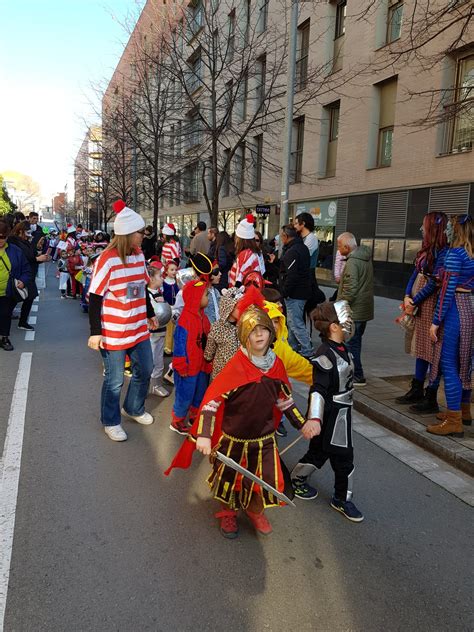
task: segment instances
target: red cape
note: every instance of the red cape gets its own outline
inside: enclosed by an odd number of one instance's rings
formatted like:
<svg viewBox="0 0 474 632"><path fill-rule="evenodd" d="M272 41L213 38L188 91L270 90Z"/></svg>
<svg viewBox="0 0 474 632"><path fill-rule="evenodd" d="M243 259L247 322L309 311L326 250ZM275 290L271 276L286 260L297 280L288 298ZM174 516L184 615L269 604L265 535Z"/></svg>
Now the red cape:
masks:
<svg viewBox="0 0 474 632"><path fill-rule="evenodd" d="M261 381L263 376L289 384L288 376L281 360L277 356L273 366L268 372L264 373L255 366L243 352L240 348L217 377L212 382L206 392L190 432L191 436L196 437L199 420L202 407L212 400L220 397L225 393L250 383ZM174 468L188 469L191 464L196 445L195 441L188 437L175 456L170 466L164 473L167 477ZM217 411L214 430L211 440L212 448L217 444L222 433L222 422L225 405L224 401ZM276 428L281 419L282 414L275 405L274 414Z"/></svg>

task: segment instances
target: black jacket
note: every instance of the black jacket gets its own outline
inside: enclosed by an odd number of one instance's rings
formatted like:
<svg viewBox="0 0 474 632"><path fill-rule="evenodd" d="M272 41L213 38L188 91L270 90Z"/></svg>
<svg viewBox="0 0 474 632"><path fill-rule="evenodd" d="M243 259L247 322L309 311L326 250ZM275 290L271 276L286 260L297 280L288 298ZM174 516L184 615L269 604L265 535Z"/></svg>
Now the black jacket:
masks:
<svg viewBox="0 0 474 632"><path fill-rule="evenodd" d="M155 234L153 232L151 236L144 236L142 243L142 250L144 254L146 261L156 254L156 243L157 239Z"/></svg>
<svg viewBox="0 0 474 632"><path fill-rule="evenodd" d="M302 300L308 300L311 295L310 270L310 256L308 248L304 244L302 238L298 236L286 244L283 248L280 271L280 290L283 297Z"/></svg>

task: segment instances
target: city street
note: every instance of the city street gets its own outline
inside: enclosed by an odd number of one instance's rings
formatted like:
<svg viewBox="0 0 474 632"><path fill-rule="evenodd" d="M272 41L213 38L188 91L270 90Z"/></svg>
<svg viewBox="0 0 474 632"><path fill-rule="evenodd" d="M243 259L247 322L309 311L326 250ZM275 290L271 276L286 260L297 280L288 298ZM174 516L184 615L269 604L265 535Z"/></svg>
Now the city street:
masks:
<svg viewBox="0 0 474 632"><path fill-rule="evenodd" d="M48 288L42 292L32 317L37 319L34 341L14 324L11 338L16 350L0 353L0 513L0 631L4 615L4 632L237 630L243 632L301 630L321 631L472 630L472 508L356 431L354 499L366 517L362 524L352 524L329 506L334 476L328 465L311 480L320 489L317 501L295 501L298 505L268 512L275 532L268 538L258 537L243 517L239 538L233 542L220 537L205 479L210 465L198 454L191 470L162 475L183 438L168 430L172 398L149 397L147 409L155 415L155 423L148 427L124 421L130 440L115 444L104 435L99 422L99 397L102 378L100 355L87 348L88 322L77 301L60 299L52 264L48 270ZM395 301L376 300L377 319L367 330L367 355L368 375L399 374L410 372L411 360L402 355L401 334L393 325ZM284 461L291 468L304 452L304 439L285 452ZM21 446L5 445L7 425ZM20 431L23 399L26 403L22 449ZM290 431L280 448L293 444L297 432ZM445 466L418 448L421 457ZM14 490L21 455L17 500ZM8 534L15 524L12 551ZM386 346L379 339L390 330Z"/></svg>

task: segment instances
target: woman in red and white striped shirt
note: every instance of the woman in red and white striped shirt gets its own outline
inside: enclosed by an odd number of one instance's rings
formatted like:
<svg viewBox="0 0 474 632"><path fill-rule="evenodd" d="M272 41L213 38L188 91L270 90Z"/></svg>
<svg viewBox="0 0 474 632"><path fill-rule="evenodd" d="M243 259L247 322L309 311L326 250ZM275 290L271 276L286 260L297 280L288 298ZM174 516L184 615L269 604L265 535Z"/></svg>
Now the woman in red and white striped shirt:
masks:
<svg viewBox="0 0 474 632"><path fill-rule="evenodd" d="M175 235L176 231L174 224L168 223L163 227L162 232L164 236L164 243L161 256L162 262L165 266L171 261L175 261L178 267L181 259L181 246Z"/></svg>
<svg viewBox="0 0 474 632"><path fill-rule="evenodd" d="M144 256L141 250L145 224L142 218L119 200L113 206L117 215L114 225L115 236L96 262L89 290L89 315L91 334L88 343L90 348L100 350L105 368L101 402L101 421L108 436L115 441L124 441L128 437L121 425L121 414L145 426L154 422L153 417L144 410L153 364L149 330L158 328L153 307L147 303L146 286L149 280ZM133 373L122 409L120 409L120 396L124 378L125 355L131 358Z"/></svg>
<svg viewBox="0 0 474 632"><path fill-rule="evenodd" d="M255 240L254 217L250 214L238 223L235 233L235 250L236 258L229 273L229 286L234 286L242 284L244 277L250 272L254 271L259 272L263 277L264 271L261 267L259 256L259 250Z"/></svg>

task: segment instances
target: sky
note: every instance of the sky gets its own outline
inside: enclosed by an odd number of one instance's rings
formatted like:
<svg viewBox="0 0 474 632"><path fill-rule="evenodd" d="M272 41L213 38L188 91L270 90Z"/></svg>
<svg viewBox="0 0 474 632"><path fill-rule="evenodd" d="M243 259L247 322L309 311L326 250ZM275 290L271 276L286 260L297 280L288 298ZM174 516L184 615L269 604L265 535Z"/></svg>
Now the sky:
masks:
<svg viewBox="0 0 474 632"><path fill-rule="evenodd" d="M139 0L0 0L0 171L17 171L29 175L40 184L42 193L48 199L55 193L63 190L67 182L69 197L73 198L73 162L89 124L98 123L91 103L100 108L99 102L91 86L106 85L119 60L128 37L122 23L137 15L143 2Z"/></svg>

